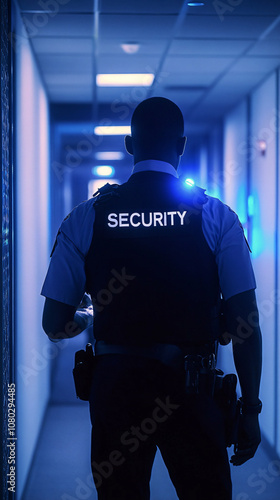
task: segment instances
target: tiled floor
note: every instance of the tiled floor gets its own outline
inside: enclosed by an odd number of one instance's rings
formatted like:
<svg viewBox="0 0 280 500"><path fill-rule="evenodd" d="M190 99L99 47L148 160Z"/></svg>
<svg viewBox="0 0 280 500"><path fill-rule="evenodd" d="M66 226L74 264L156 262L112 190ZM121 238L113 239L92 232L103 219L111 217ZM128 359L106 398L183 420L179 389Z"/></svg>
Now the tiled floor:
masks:
<svg viewBox="0 0 280 500"><path fill-rule="evenodd" d="M90 472L90 424L88 407L87 403L77 402L76 404L50 405L47 412L33 465L25 492L21 500L93 500L97 499ZM232 470L233 486L233 500L280 500L280 460L269 458L261 447L255 458L242 466ZM177 496L161 458L161 453L157 453L151 481L151 500L176 500Z"/></svg>

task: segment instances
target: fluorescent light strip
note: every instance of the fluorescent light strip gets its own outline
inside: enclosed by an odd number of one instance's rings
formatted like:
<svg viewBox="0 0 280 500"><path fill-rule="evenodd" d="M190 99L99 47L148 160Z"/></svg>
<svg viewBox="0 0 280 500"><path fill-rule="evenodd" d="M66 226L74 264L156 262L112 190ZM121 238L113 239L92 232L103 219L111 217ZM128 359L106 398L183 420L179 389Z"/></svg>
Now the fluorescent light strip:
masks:
<svg viewBox="0 0 280 500"><path fill-rule="evenodd" d="M97 175L101 177L110 177L114 175L115 171L114 167L107 165L99 165L101 166L97 166L92 169L94 175Z"/></svg>
<svg viewBox="0 0 280 500"><path fill-rule="evenodd" d="M123 159L124 155L124 153L120 151L105 151L101 152L97 152L94 157L98 160L119 160Z"/></svg>
<svg viewBox="0 0 280 500"><path fill-rule="evenodd" d="M148 87L152 85L154 78L154 74L149 73L143 74L97 74L96 78L96 82L97 86L102 87L116 87L137 86L141 86Z"/></svg>
<svg viewBox="0 0 280 500"><path fill-rule="evenodd" d="M95 135L130 135L131 133L131 127L129 126L95 126L94 131Z"/></svg>

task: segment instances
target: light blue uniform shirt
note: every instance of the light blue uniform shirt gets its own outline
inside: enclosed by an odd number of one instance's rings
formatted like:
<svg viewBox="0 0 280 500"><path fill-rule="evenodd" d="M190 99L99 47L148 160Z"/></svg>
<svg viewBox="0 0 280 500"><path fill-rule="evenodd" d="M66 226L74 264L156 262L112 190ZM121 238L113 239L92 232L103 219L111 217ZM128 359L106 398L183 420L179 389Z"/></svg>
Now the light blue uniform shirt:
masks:
<svg viewBox="0 0 280 500"><path fill-rule="evenodd" d="M56 245L43 286L41 294L46 297L77 307L84 295L86 282L85 267L85 259L92 240L94 219L95 218L94 199L90 199L75 207L60 227L60 231L57 237ZM206 240L215 257L218 269L221 291L225 300L239 293L256 288L256 285L249 252L244 235L243 229L236 214L226 205L222 203L219 199L207 196L208 202L203 205L202 216L202 229ZM177 177L177 172L171 164L156 160L148 160L139 162L135 165L132 173L147 171L155 171L167 173Z"/></svg>

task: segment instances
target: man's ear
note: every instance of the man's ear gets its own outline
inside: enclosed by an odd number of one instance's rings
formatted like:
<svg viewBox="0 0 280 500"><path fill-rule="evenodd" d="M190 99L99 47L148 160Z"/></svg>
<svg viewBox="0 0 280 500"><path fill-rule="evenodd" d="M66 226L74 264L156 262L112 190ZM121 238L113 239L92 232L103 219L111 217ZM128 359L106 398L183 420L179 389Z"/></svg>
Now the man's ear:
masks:
<svg viewBox="0 0 280 500"><path fill-rule="evenodd" d="M187 137L181 137L178 139L177 146L177 151L179 156L182 156L184 152L187 140Z"/></svg>
<svg viewBox="0 0 280 500"><path fill-rule="evenodd" d="M125 144L126 151L131 155L133 155L133 154L132 137L130 135L126 135L124 140Z"/></svg>

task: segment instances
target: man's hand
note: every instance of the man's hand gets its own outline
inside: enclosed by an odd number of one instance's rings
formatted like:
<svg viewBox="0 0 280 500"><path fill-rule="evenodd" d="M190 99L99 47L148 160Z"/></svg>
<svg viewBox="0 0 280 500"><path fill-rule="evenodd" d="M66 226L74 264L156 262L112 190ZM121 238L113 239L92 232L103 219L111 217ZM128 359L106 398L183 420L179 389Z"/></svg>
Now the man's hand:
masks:
<svg viewBox="0 0 280 500"><path fill-rule="evenodd" d="M75 323L80 327L82 331L89 327L89 326L93 324L93 307L92 302L89 296L90 295L84 294L84 296L75 313L74 318Z"/></svg>
<svg viewBox="0 0 280 500"><path fill-rule="evenodd" d="M233 465L237 466L241 465L253 457L261 441L261 436L258 418L258 414L241 414L239 422L238 431L237 443L234 448L234 454L231 458L230 461Z"/></svg>

